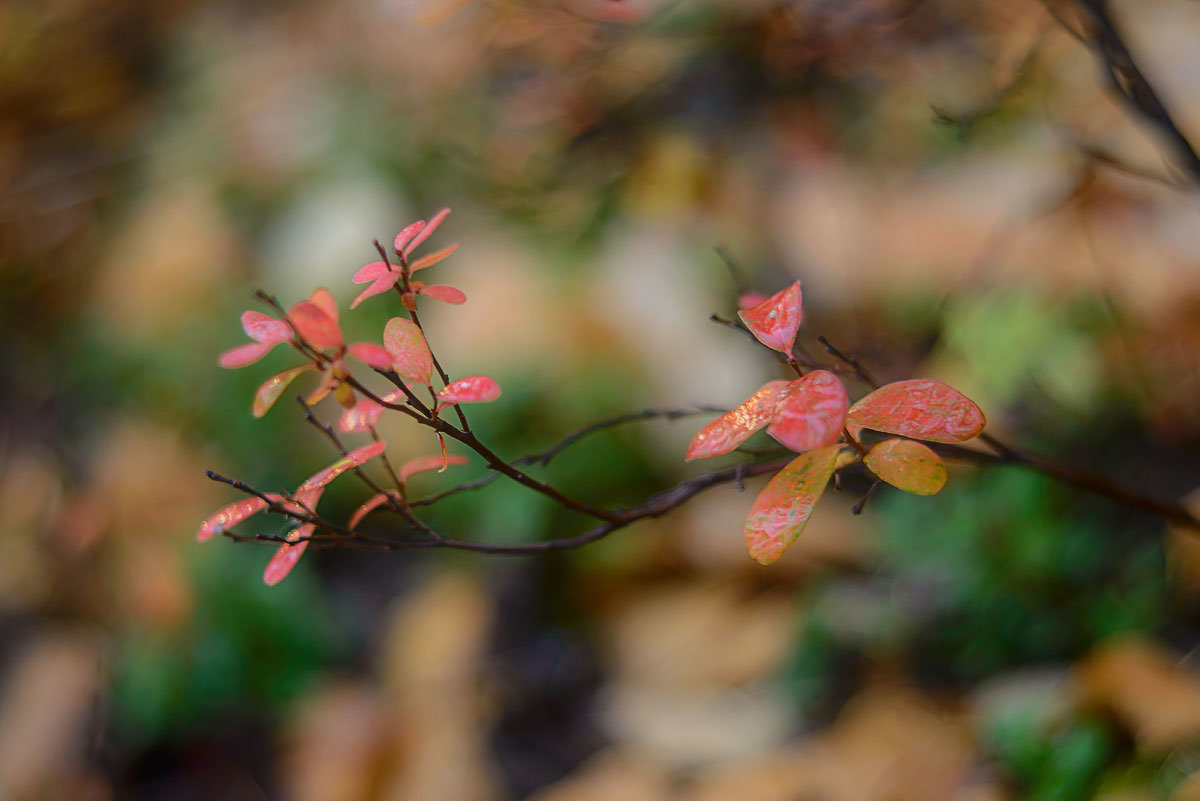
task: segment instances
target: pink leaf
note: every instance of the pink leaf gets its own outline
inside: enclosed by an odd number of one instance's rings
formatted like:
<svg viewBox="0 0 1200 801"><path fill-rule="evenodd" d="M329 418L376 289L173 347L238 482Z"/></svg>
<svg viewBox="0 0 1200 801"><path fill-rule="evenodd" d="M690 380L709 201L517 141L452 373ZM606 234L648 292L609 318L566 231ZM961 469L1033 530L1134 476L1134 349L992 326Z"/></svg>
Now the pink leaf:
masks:
<svg viewBox="0 0 1200 801"><path fill-rule="evenodd" d="M848 399L844 385L833 373L823 370L816 370L791 383L785 395L780 400L767 433L785 446L797 452L806 452L832 444L840 436L846 419Z"/></svg>
<svg viewBox="0 0 1200 801"><path fill-rule="evenodd" d="M427 385L431 382L433 368L432 354L420 329L410 320L398 317L392 319L386 324L383 337L384 347L393 359L394 370L403 378Z"/></svg>
<svg viewBox="0 0 1200 801"><path fill-rule="evenodd" d="M356 284L370 283L383 276L393 271L388 263L381 261L376 261L365 265L358 270L352 277L352 282Z"/></svg>
<svg viewBox="0 0 1200 801"><path fill-rule="evenodd" d="M308 539L300 540L311 536L316 528L313 524L306 524L290 532L286 538L291 542L299 542L295 545L281 544L269 562L263 574L263 580L269 586L274 586L284 579L292 570L306 549L309 543Z"/></svg>
<svg viewBox="0 0 1200 801"><path fill-rule="evenodd" d="M790 286L773 295L758 305L738 312L738 316L761 343L777 351L790 355L793 347L797 331L803 319L802 302L800 282L796 281Z"/></svg>
<svg viewBox="0 0 1200 801"><path fill-rule="evenodd" d="M794 542L805 526L831 475L841 446L831 445L824 448L803 454L791 462L770 480L754 501L746 521L745 532L747 546L751 557L761 564L767 565L777 560L786 548Z"/></svg>
<svg viewBox="0 0 1200 801"><path fill-rule="evenodd" d="M769 382L736 408L709 423L696 434L689 447L685 459L690 460L712 457L731 452L754 433L770 422L781 393L789 386L789 382L780 380Z"/></svg>
<svg viewBox="0 0 1200 801"><path fill-rule="evenodd" d="M414 250L434 233L450 212L450 208L443 208L432 217L427 225L423 226L404 250L406 254L410 253Z"/></svg>
<svg viewBox="0 0 1200 801"><path fill-rule="evenodd" d="M388 351L379 345L371 343L355 343L348 346L348 351L357 358L371 367L382 370L392 369L392 358Z"/></svg>
<svg viewBox="0 0 1200 801"><path fill-rule="evenodd" d="M337 304L331 292L327 288L319 287L309 296L309 301L325 312L325 314L331 318L335 325L338 324L339 316Z"/></svg>
<svg viewBox="0 0 1200 801"><path fill-rule="evenodd" d="M338 426L339 431L346 432L366 432L375 426L384 409L384 407L367 398L360 398L353 407L344 411L339 419Z"/></svg>
<svg viewBox="0 0 1200 801"><path fill-rule="evenodd" d="M426 225L425 221L421 220L410 224L401 230L394 239L393 249L398 254L402 254L410 242Z"/></svg>
<svg viewBox="0 0 1200 801"><path fill-rule="evenodd" d="M349 307L354 310L361 302L370 297L388 292L395 286L400 277L399 272L393 272L382 275L356 297Z"/></svg>
<svg viewBox="0 0 1200 801"><path fill-rule="evenodd" d="M256 497L249 497L223 507L203 521L198 530L196 537L199 542L203 542L207 540L266 508L267 504L263 499ZM271 499L277 501L282 500L281 496L269 495Z"/></svg>
<svg viewBox="0 0 1200 801"><path fill-rule="evenodd" d="M410 263L409 266L410 273L433 266L446 258L458 249L459 244L453 244L432 253L424 256Z"/></svg>
<svg viewBox="0 0 1200 801"><path fill-rule="evenodd" d="M465 294L456 288L450 286L440 285L431 285L420 289L419 294L425 297L455 305L459 305L467 301Z"/></svg>
<svg viewBox="0 0 1200 801"><path fill-rule="evenodd" d="M769 299L769 296L760 292L750 291L739 296L737 303L739 309L744 310L752 308L761 304Z"/></svg>
<svg viewBox="0 0 1200 801"><path fill-rule="evenodd" d="M384 493L380 493L373 496L354 511L347 524L347 528L352 530L372 511L388 501L389 496L398 500L402 499L398 491L391 488Z"/></svg>
<svg viewBox="0 0 1200 801"><path fill-rule="evenodd" d="M348 470L359 466L382 453L385 448L385 442L379 441L357 448L306 480L297 490L297 496L314 489L323 487Z"/></svg>
<svg viewBox="0 0 1200 801"><path fill-rule="evenodd" d="M490 402L499 397L501 393L500 387L495 380L487 376L473 376L454 381L442 389L438 394L439 406L443 407L464 402Z"/></svg>
<svg viewBox="0 0 1200 801"><path fill-rule="evenodd" d="M442 470L443 466L468 464L468 459L460 455L448 455L444 463L441 454L436 454L415 458L405 463L401 468L399 476L402 483L406 482L411 476L417 473L432 470Z"/></svg>
<svg viewBox="0 0 1200 801"><path fill-rule="evenodd" d="M219 356L218 365L225 368L239 368L259 361L275 345L266 343L253 342L238 346L224 352Z"/></svg>
<svg viewBox="0 0 1200 801"><path fill-rule="evenodd" d="M258 342L268 344L277 344L291 339L291 330L286 322L256 311L245 311L240 319L244 330L248 336Z"/></svg>
<svg viewBox="0 0 1200 801"><path fill-rule="evenodd" d="M932 495L938 493L945 485L947 478L946 468L941 458L927 446L909 439L888 439L874 446L864 459L864 464L882 480L906 492L919 495Z"/></svg>
<svg viewBox="0 0 1200 801"><path fill-rule="evenodd" d="M317 304L311 301L301 301L292 307L289 313L289 317L301 338L318 350L340 348L343 343L343 337L336 320Z"/></svg>
<svg viewBox="0 0 1200 801"><path fill-rule="evenodd" d="M887 384L864 397L852 406L848 414L848 422L873 430L937 442L950 443L968 440L982 432L986 424L985 415L974 402L944 382L930 379L914 379Z"/></svg>
<svg viewBox="0 0 1200 801"><path fill-rule="evenodd" d="M283 392L301 373L315 368L310 363L277 374L266 381L257 390L252 407L252 413L255 418L262 418L276 402Z"/></svg>

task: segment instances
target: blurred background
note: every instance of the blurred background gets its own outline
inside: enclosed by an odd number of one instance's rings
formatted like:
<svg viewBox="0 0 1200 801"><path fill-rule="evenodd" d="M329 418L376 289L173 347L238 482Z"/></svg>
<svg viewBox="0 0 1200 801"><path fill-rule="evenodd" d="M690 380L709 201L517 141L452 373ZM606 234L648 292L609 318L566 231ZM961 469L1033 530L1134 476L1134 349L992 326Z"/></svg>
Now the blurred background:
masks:
<svg viewBox="0 0 1200 801"><path fill-rule="evenodd" d="M194 540L197 522L236 494L203 478L207 467L272 490L292 487L334 457L286 400L260 421L248 413L256 385L293 362L281 349L250 369L221 371L216 354L245 340L237 319L259 286L292 303L324 284L345 304L358 293L349 276L404 224L449 205L455 210L428 247L463 243L431 279L460 286L469 302L426 312L431 342L453 375L493 374L505 395L471 411L475 428L507 457L538 450L589 421L642 408L739 403L780 367L709 314L732 315L740 287L770 292L802 279L808 316L802 339L824 334L883 378L940 377L981 403L996 435L1167 499L1200 486L1200 200L1169 161L1162 139L1110 95L1094 57L1034 0L353 0L341 3L56 0L0 4L0 601L0 799L552 800L1200 799L1199 541L1157 520L1015 469L957 467L936 499L883 490L858 518L848 512L865 485L829 493L796 547L769 569L745 557L741 522L761 482L716 488L665 519L641 524L582 551L514 561L448 553L313 552L275 589L260 582L271 548ZM621 428L583 440L540 474L572 493L605 504L633 503L709 466L682 464L687 441L706 417ZM1185 0L1115 3L1130 45L1193 143L1200 140L1200 5ZM523 490L500 482L437 507L430 522L457 536L513 543L578 533L585 524ZM376 340L396 305L381 297L342 317L350 340ZM394 460L435 450L427 432L384 418ZM366 495L349 476L330 485L321 511L342 520ZM478 458L457 473L413 479L420 495L482 473ZM245 529L273 533L280 523L263 517Z"/></svg>

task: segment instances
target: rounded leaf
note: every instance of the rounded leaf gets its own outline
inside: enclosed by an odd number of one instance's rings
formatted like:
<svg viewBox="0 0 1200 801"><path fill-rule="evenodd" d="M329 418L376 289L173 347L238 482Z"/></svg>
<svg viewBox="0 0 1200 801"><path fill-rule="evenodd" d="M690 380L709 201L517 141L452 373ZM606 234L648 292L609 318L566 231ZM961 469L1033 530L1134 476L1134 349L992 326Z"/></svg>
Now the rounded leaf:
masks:
<svg viewBox="0 0 1200 801"><path fill-rule="evenodd" d="M460 305L466 302L466 295L455 287L442 285L430 285L419 290L419 295L454 305Z"/></svg>
<svg viewBox="0 0 1200 801"><path fill-rule="evenodd" d="M302 373L315 368L310 363L280 373L273 376L261 385L256 392L252 407L252 413L255 418L262 418L276 402L287 387Z"/></svg>
<svg viewBox="0 0 1200 801"><path fill-rule="evenodd" d="M236 368L252 364L260 360L275 345L268 343L252 342L233 348L222 353L218 359L218 365L225 368Z"/></svg>
<svg viewBox="0 0 1200 801"><path fill-rule="evenodd" d="M310 294L309 301L311 302L323 311L338 325L339 315L337 304L335 299L330 291L323 287L319 287Z"/></svg>
<svg viewBox="0 0 1200 801"><path fill-rule="evenodd" d="M299 543L294 545L288 544L281 544L269 562L263 574L263 581L269 586L274 586L284 579L292 570L306 549L309 543L308 539L300 540L312 535L315 529L314 524L306 524L290 532L286 537L289 541Z"/></svg>
<svg viewBox="0 0 1200 801"><path fill-rule="evenodd" d="M497 382L490 377L481 375L464 378L453 382L444 387L438 394L438 405L442 407L464 402L491 402L500 396L501 390Z"/></svg>
<svg viewBox="0 0 1200 801"><path fill-rule="evenodd" d="M292 331L286 322L260 312L248 310L244 312L241 318L241 324L246 334L257 342L269 344L275 344L290 340Z"/></svg>
<svg viewBox="0 0 1200 801"><path fill-rule="evenodd" d="M796 281L790 286L773 295L758 305L739 311L738 316L759 341L768 347L790 356L798 329L803 319L802 302L800 282Z"/></svg>
<svg viewBox="0 0 1200 801"><path fill-rule="evenodd" d="M773 418L766 432L786 447L798 452L806 452L832 444L838 440L846 420L848 399L844 385L833 373L823 370L815 370L792 382L777 404Z"/></svg>
<svg viewBox="0 0 1200 801"><path fill-rule="evenodd" d="M849 423L873 430L937 442L950 443L968 440L982 432L986 424L986 419L982 411L974 402L944 382L930 379L914 379L887 384L864 397L850 408L847 419Z"/></svg>
<svg viewBox="0 0 1200 801"><path fill-rule="evenodd" d="M766 565L775 562L801 533L831 476L841 445L831 445L821 449L800 455L772 478L755 499L745 523L745 539L750 556L761 564Z"/></svg>
<svg viewBox="0 0 1200 801"><path fill-rule="evenodd" d="M700 430L690 444L684 460L708 458L731 452L757 431L767 425L771 419L780 396L790 384L786 381L770 381L736 408L712 421Z"/></svg>
<svg viewBox="0 0 1200 801"><path fill-rule="evenodd" d="M433 370L433 358L427 343L419 327L410 320L398 317L390 319L385 327L383 338L384 347L392 358L395 371L403 378L427 385L431 382Z"/></svg>
<svg viewBox="0 0 1200 801"><path fill-rule="evenodd" d="M919 495L932 495L938 493L945 485L947 478L946 468L941 458L927 446L909 439L888 439L874 446L864 459L865 465L882 480L903 491Z"/></svg>
<svg viewBox="0 0 1200 801"><path fill-rule="evenodd" d="M288 315L301 338L318 350L335 349L343 346L343 338L336 319L332 317L319 305L311 301L301 301L292 307Z"/></svg>
<svg viewBox="0 0 1200 801"><path fill-rule="evenodd" d="M427 456L417 457L405 463L401 468L399 475L401 482L405 482L413 475L417 473L432 470L442 470L444 466L468 464L468 460L465 456L457 455L447 455L444 463L442 455L436 454Z"/></svg>
<svg viewBox="0 0 1200 801"><path fill-rule="evenodd" d="M393 360L389 352L381 346L373 343L355 343L348 346L348 352L374 369L385 370L391 369Z"/></svg>

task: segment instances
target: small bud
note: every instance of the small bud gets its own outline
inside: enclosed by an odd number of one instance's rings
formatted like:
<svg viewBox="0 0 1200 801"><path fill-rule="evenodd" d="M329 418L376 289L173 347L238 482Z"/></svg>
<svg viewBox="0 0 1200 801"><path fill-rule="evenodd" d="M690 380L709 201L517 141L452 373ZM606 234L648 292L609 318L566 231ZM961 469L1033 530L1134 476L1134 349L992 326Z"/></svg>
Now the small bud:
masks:
<svg viewBox="0 0 1200 801"><path fill-rule="evenodd" d="M416 295L412 292L406 292L401 296L402 304L408 311L416 311L417 309Z"/></svg>
<svg viewBox="0 0 1200 801"><path fill-rule="evenodd" d="M335 399L343 407L349 409L354 407L356 403L356 399L354 391L350 385L345 383L339 383L334 392Z"/></svg>

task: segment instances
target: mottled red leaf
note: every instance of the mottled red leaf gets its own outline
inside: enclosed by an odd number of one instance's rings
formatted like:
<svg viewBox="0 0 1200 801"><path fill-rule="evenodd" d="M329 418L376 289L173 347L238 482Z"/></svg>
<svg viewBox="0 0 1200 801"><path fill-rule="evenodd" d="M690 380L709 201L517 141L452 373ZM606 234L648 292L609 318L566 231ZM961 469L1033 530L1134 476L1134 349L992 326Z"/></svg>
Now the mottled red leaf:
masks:
<svg viewBox="0 0 1200 801"><path fill-rule="evenodd" d="M410 273L433 266L446 258L458 249L459 244L452 244L446 247L427 255L413 261L409 265Z"/></svg>
<svg viewBox="0 0 1200 801"><path fill-rule="evenodd" d="M421 288L418 294L425 297L455 305L459 305L466 302L466 295L458 289L451 286L439 285L432 285Z"/></svg>
<svg viewBox="0 0 1200 801"><path fill-rule="evenodd" d="M449 208L443 208L432 217L429 222L420 229L404 249L406 254L412 252L435 232L451 211Z"/></svg>
<svg viewBox="0 0 1200 801"><path fill-rule="evenodd" d="M798 329L803 319L802 302L800 282L797 281L790 286L773 295L758 305L738 312L739 317L760 342L773 349L790 355L792 350Z"/></svg>
<svg viewBox="0 0 1200 801"><path fill-rule="evenodd" d="M947 478L946 468L941 458L927 446L909 439L888 439L874 446L864 459L864 464L882 480L906 492L919 495L932 495L938 493L945 485Z"/></svg>
<svg viewBox="0 0 1200 801"><path fill-rule="evenodd" d="M926 440L948 443L968 440L982 432L986 424L985 415L974 402L944 382L928 379L915 379L888 384L867 395L852 406L848 414L848 422L873 430Z"/></svg>
<svg viewBox="0 0 1200 801"><path fill-rule="evenodd" d="M269 344L277 344L291 339L291 330L286 322L257 311L245 311L241 318L241 323L246 334L257 342Z"/></svg>
<svg viewBox="0 0 1200 801"><path fill-rule="evenodd" d="M847 415L848 399L844 385L833 373L823 370L815 370L792 382L777 404L774 416L767 430L768 434L787 447L798 452L805 452L833 444L841 434Z"/></svg>
<svg viewBox="0 0 1200 801"><path fill-rule="evenodd" d="M300 301L289 312L289 317L301 338L318 350L340 348L343 343L343 337L336 320L317 304L311 301Z"/></svg>
<svg viewBox="0 0 1200 801"><path fill-rule="evenodd" d="M324 487L340 475L348 470L359 466L382 453L385 448L385 442L379 441L357 448L309 478L297 490L297 496L314 489Z"/></svg>
<svg viewBox="0 0 1200 801"><path fill-rule="evenodd" d="M442 470L443 466L468 464L468 459L460 455L448 455L444 464L440 454L426 456L417 457L405 463L401 468L399 475L401 482L405 482L413 475L417 473L432 470Z"/></svg>
<svg viewBox="0 0 1200 801"><path fill-rule="evenodd" d="M227 350L220 355L218 361L219 366L226 368L239 368L259 361L275 345L267 343L252 342Z"/></svg>
<svg viewBox="0 0 1200 801"><path fill-rule="evenodd" d="M487 376L472 376L455 381L449 384L438 393L438 402L439 408L465 402L490 402L499 397L501 393L500 387L495 380Z"/></svg>
<svg viewBox="0 0 1200 801"><path fill-rule="evenodd" d="M392 358L395 371L403 378L427 385L431 382L433 367L432 355L420 328L410 320L398 317L392 319L386 324L383 337L384 347Z"/></svg>
<svg viewBox="0 0 1200 801"><path fill-rule="evenodd" d="M196 537L198 541L203 542L208 540L249 517L266 508L267 504L263 499L256 497L248 497L223 507L203 521L198 529ZM283 497L276 495L268 495L273 501L280 501Z"/></svg>
<svg viewBox="0 0 1200 801"><path fill-rule="evenodd" d="M339 314L337 304L335 299L330 291L323 287L319 287L309 296L309 301L322 310L337 325L339 321Z"/></svg>
<svg viewBox="0 0 1200 801"><path fill-rule="evenodd" d="M269 562L263 574L263 581L269 586L274 586L284 579L292 570L306 549L309 543L308 539L300 540L312 535L315 529L314 524L306 524L290 532L286 538L291 542L299 542L295 545L281 544Z"/></svg>
<svg viewBox="0 0 1200 801"><path fill-rule="evenodd" d="M780 380L767 383L743 403L709 423L696 434L689 446L684 460L708 458L731 452L752 435L770 422L781 393L788 387L789 382Z"/></svg>
<svg viewBox="0 0 1200 801"><path fill-rule="evenodd" d="M411 241L426 225L425 221L421 220L410 224L401 230L394 239L393 249L398 254L402 254Z"/></svg>
<svg viewBox="0 0 1200 801"><path fill-rule="evenodd" d="M777 560L801 533L831 476L841 445L831 445L824 448L803 454L791 462L770 480L754 501L746 521L745 532L747 546L751 557L761 564L767 565Z"/></svg>
<svg viewBox="0 0 1200 801"><path fill-rule="evenodd" d="M303 372L314 369L313 364L306 364L280 373L273 376L261 385L256 392L252 407L252 413L255 418L262 418L276 402L290 383Z"/></svg>
<svg viewBox="0 0 1200 801"><path fill-rule="evenodd" d="M350 518L347 524L347 528L354 530L360 522L371 512L388 501L389 497L399 500L402 498L396 489L389 489L384 493L380 493L373 496L356 509Z"/></svg>
<svg viewBox="0 0 1200 801"><path fill-rule="evenodd" d="M350 308L354 309L366 299L370 297L388 292L396 285L400 278L400 272L391 272L383 274L379 277L368 287L361 292L350 304Z"/></svg>
<svg viewBox="0 0 1200 801"><path fill-rule="evenodd" d="M348 346L348 352L371 367L382 370L392 369L392 358L389 352L381 346L371 343L353 343Z"/></svg>

